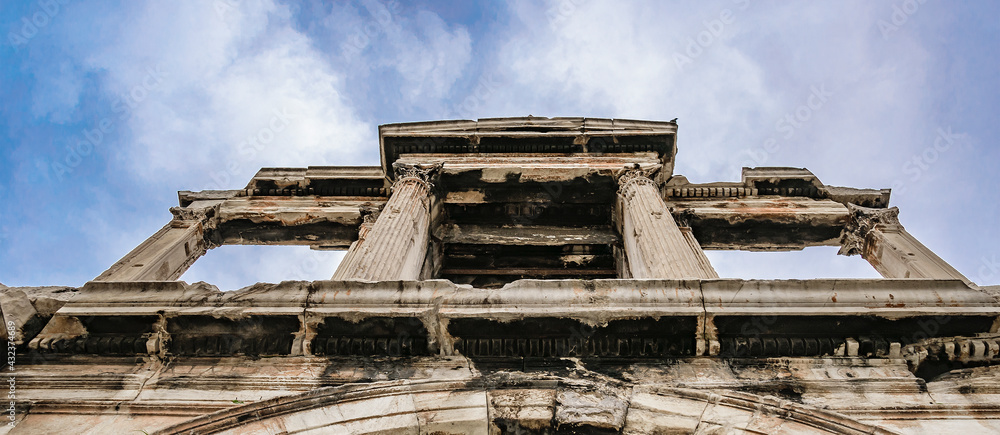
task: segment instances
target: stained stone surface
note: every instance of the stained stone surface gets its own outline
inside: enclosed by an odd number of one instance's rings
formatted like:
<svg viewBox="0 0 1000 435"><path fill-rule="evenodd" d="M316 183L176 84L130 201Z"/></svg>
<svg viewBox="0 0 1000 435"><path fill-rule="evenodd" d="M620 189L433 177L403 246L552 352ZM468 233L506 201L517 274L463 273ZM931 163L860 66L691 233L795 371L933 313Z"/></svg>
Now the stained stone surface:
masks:
<svg viewBox="0 0 1000 435"><path fill-rule="evenodd" d="M829 186L803 168L744 168L739 182L692 183L675 173L676 122L578 118L524 117L380 125L380 167L262 168L243 189L178 193L179 205L162 229L82 287L0 287L0 312L11 335L5 367L11 386L14 425L0 425L0 433L324 434L329 433L541 434L548 433L796 433L1000 433L1000 286L978 286L907 232L887 190ZM176 280L198 258L223 244L277 244L348 250L348 258L331 280L260 283L226 293L209 283ZM810 246L837 246L870 262L884 279L719 280L703 249L797 250Z"/></svg>

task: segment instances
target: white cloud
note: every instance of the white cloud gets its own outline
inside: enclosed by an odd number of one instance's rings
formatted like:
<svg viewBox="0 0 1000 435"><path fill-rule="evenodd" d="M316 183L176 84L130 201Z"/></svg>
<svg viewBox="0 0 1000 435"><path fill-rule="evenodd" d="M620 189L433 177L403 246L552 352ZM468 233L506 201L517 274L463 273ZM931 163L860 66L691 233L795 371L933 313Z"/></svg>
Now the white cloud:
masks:
<svg viewBox="0 0 1000 435"><path fill-rule="evenodd" d="M241 2L238 8L217 9L219 2L191 2L151 3L135 8L116 30L115 44L107 45L88 58L89 67L108 71L105 89L125 101L112 107L128 113L119 121L127 127L123 156L125 164L146 180L184 179L190 188L241 188L260 166L295 166L361 163L365 156L374 156L375 127L360 120L342 94L344 85L341 75L313 47L309 38L295 29L288 8L269 2Z"/></svg>
<svg viewBox="0 0 1000 435"><path fill-rule="evenodd" d="M864 2L853 2L831 11L827 4L765 5L739 1L676 5L661 2L619 3L560 0L542 4L521 2L512 7L515 18L524 24L511 30L500 53L500 65L507 65L508 87L492 105L506 113L549 115L628 117L665 120L680 117L678 169L697 182L738 179L740 166L806 165L821 175L841 176L850 184L874 183L879 187L888 187L888 181L871 175L885 172L884 165L904 147L925 132L913 128L926 99L924 70L930 59L913 32L900 31L886 42L874 25L885 11ZM806 103L816 86L835 94L790 136L776 129L778 121ZM772 151L759 152L768 138L777 139ZM885 119L905 119L908 123L886 124ZM544 13L562 8L563 14ZM556 113L540 113L539 106ZM873 158L856 159L865 153Z"/></svg>
<svg viewBox="0 0 1000 435"><path fill-rule="evenodd" d="M777 98L765 89L763 69L731 44L738 22L748 19L730 6L723 24L720 15L725 8L701 4L685 6L682 18L671 6L658 3L640 5L599 2L576 2L571 11L563 14L543 14L538 12L556 9L566 2L553 2L541 7L534 4L520 3L514 7L515 16L535 32L514 32L501 52L499 65L509 65L510 87L518 90L501 94L527 98L523 101L496 102L511 111L540 115L538 106L560 111L561 116L600 116L666 120L678 117L682 126L680 150L686 167L694 169L696 177L707 172L713 163L725 155L719 151L733 144L726 139L746 136L760 127L739 121L758 112L778 108ZM711 34L702 22L717 22L722 25ZM698 36L702 32L709 36L698 43ZM723 125L713 125L722 118L728 121Z"/></svg>
<svg viewBox="0 0 1000 435"><path fill-rule="evenodd" d="M440 100L448 99L456 83L468 69L472 56L472 39L467 29L461 25L445 23L437 14L423 10L414 10L398 1L365 0L360 8L350 4L332 5L332 12L322 19L320 37L329 48L329 56L343 66L346 74L357 82L375 88L388 86L388 89L371 89L372 93L384 92L395 97L399 106L408 111L418 108L428 109L437 106ZM392 72L392 80L384 80L385 72Z"/></svg>
<svg viewBox="0 0 1000 435"><path fill-rule="evenodd" d="M459 27L450 32L446 23L434 13L419 11L408 28L398 24L389 30L388 37L393 49L394 56L386 60L404 80L406 92L405 97L412 103L424 98L441 98L447 96L452 86L464 71L465 67L471 59L471 40L467 30Z"/></svg>

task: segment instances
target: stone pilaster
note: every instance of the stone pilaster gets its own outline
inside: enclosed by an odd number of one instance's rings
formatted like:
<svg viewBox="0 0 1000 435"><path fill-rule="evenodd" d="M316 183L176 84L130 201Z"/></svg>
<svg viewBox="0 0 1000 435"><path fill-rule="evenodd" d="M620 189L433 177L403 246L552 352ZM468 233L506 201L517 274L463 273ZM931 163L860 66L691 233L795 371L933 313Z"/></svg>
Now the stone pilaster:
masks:
<svg viewBox="0 0 1000 435"><path fill-rule="evenodd" d="M678 226L664 202L656 185L649 175L638 169L633 169L625 172L619 179L618 204L622 235L629 270L635 279L654 278L684 278L703 279L716 278L717 275L693 237L686 237Z"/></svg>
<svg viewBox="0 0 1000 435"><path fill-rule="evenodd" d="M396 168L397 180L392 187L390 197L370 229L363 224L359 234L359 240L353 244L333 276L333 280L361 280L374 281L397 280L418 280L426 255L429 236L432 185L429 179L438 167L410 167L406 168Z"/></svg>
<svg viewBox="0 0 1000 435"><path fill-rule="evenodd" d="M200 257L210 248L204 237L206 231L214 226L220 201L206 201L208 205L199 207L197 202L188 207L180 207L170 208L175 217L166 225L130 252L95 279L95 281L145 281L176 280Z"/></svg>
<svg viewBox="0 0 1000 435"><path fill-rule="evenodd" d="M958 279L971 284L967 278L908 233L898 220L898 208L878 209L869 208L848 204L851 220L842 232L840 255L860 255L866 260L885 278L913 278Z"/></svg>

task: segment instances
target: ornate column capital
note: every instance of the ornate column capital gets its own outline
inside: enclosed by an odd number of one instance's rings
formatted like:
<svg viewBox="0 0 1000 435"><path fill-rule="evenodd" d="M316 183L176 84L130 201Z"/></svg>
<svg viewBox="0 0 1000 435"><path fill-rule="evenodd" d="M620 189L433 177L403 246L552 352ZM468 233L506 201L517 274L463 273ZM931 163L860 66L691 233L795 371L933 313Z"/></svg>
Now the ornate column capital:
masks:
<svg viewBox="0 0 1000 435"><path fill-rule="evenodd" d="M626 166L622 172L616 176L619 186L618 193L623 195L627 188L634 184L639 185L650 185L655 188L656 184L652 179L652 173L653 171L641 169L638 164L633 164L635 165Z"/></svg>
<svg viewBox="0 0 1000 435"><path fill-rule="evenodd" d="M442 167L441 163L413 165L402 165L398 163L393 165L396 180L390 189L394 191L397 187L407 183L417 183L423 185L430 192L434 185L432 181Z"/></svg>
<svg viewBox="0 0 1000 435"><path fill-rule="evenodd" d="M841 247L838 254L847 256L858 255L864 252L865 240L869 233L878 226L899 226L898 215L899 211L898 207L886 208L869 208L847 203L850 218L841 234Z"/></svg>
<svg viewBox="0 0 1000 435"><path fill-rule="evenodd" d="M168 210L174 215L174 220L191 221L200 221L204 223L210 220L216 219L221 203L209 206L192 208L193 207L172 207Z"/></svg>

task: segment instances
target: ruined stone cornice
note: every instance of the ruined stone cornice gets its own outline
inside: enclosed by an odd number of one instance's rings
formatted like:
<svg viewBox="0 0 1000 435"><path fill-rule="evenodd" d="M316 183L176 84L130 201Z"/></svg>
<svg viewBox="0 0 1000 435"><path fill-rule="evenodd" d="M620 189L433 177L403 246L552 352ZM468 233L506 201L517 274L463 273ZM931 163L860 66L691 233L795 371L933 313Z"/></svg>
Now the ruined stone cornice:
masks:
<svg viewBox="0 0 1000 435"><path fill-rule="evenodd" d="M616 318L730 313L800 315L872 315L893 318L924 315L999 315L1000 311L995 299L984 293L972 290L960 280L892 279L742 280L738 279L686 280L610 280L518 280L500 289L486 290L453 284L445 280L368 282L360 281L289 281L278 284L260 284L236 291L222 292L205 283L191 285L174 281L148 282L88 282L74 299L59 311L59 315L134 315L149 314L235 316L278 314L298 314L312 312L359 318L395 313L399 315L418 315L430 309L441 315L458 317L517 318L528 316L563 316L601 322Z"/></svg>

